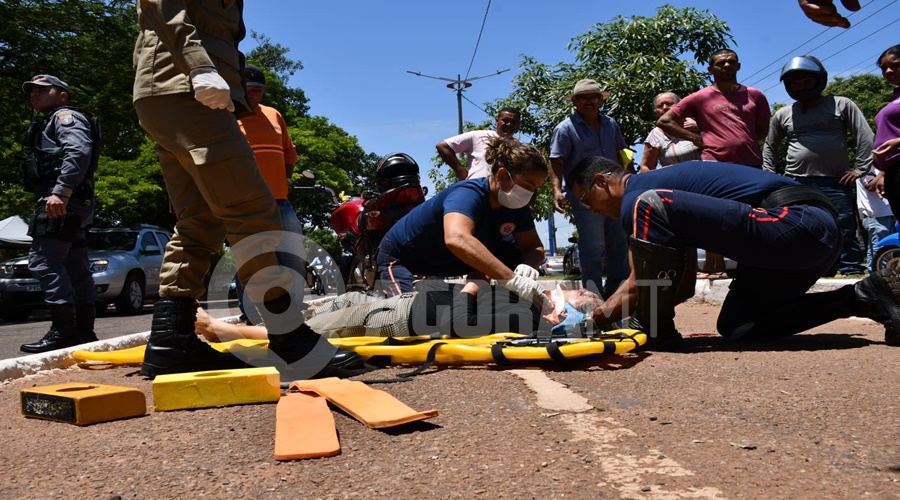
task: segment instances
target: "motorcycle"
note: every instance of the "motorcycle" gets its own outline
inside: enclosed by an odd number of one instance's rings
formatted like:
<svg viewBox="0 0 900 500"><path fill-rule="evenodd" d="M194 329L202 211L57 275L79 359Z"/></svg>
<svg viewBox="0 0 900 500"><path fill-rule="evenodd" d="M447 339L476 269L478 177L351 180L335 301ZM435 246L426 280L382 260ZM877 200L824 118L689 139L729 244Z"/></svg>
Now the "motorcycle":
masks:
<svg viewBox="0 0 900 500"><path fill-rule="evenodd" d="M378 248L382 239L394 224L414 208L424 202L427 189L421 186L418 165L411 157L402 153L393 153L384 157L379 163L376 173L376 188L364 191L361 196L339 204L331 213L331 226L339 237L342 247L342 253L339 263L339 268L346 283L346 290L372 290L377 276L376 261Z"/></svg>
<svg viewBox="0 0 900 500"><path fill-rule="evenodd" d="M324 284L323 275L325 271L325 266L322 264L316 264L309 266L309 267L312 280L311 291L317 295L321 296L327 294L326 289Z"/></svg>
<svg viewBox="0 0 900 500"><path fill-rule="evenodd" d="M887 268L900 268L900 222L895 224L894 232L877 242L874 249L874 263L872 267L876 272Z"/></svg>

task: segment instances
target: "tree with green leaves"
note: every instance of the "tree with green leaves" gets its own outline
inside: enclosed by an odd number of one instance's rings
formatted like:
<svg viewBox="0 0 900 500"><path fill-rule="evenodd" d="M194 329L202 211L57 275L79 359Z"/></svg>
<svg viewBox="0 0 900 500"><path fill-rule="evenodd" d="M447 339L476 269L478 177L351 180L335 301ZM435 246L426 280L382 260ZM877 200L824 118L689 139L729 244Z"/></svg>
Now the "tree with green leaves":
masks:
<svg viewBox="0 0 900 500"><path fill-rule="evenodd" d="M7 119L0 123L0 189L4 194L0 207L0 217L29 214L32 210L33 194L22 190L18 174L18 162L27 155L18 140L30 120L41 118L32 109L24 93L19 91L23 82L36 74L46 73L57 76L71 85L70 99L74 106L101 119L105 146L102 151L103 159L130 160L138 156L145 139L132 108L130 91L133 79L131 55L137 32L134 2L126 0L6 0L0 4L0 85L9 91L0 94L0 110Z"/></svg>
<svg viewBox="0 0 900 500"><path fill-rule="evenodd" d="M567 48L574 53L574 62L545 63L525 54L519 66L521 71L513 80L513 92L508 96L486 104L486 112L492 116L503 106L515 106L523 111L521 132L530 137L531 143L541 151L548 155L553 128L574 111L566 97L579 79L590 78L597 81L612 94L604 103L603 112L617 120L627 144L638 144L654 126L657 118L652 109L652 100L655 95L668 91L686 95L708 85L706 70L709 56L716 50L728 47L734 40L727 25L708 11L691 8L678 9L668 4L658 7L654 16L618 16L606 23L598 23L589 31L572 39ZM536 218L543 219L553 210L551 186L547 183L541 188L536 204ZM437 185L446 181L439 172L428 172Z"/></svg>
<svg viewBox="0 0 900 500"><path fill-rule="evenodd" d="M886 103L890 101L894 87L884 79L880 74L867 73L846 78L837 77L827 85L823 93L827 95L837 95L849 98L857 105L868 120L871 127L875 130L874 117Z"/></svg>
<svg viewBox="0 0 900 500"><path fill-rule="evenodd" d="M308 185L312 182L304 179L297 173L308 169L316 175L315 183L328 187L345 197L358 196L366 189L374 186L374 175L379 157L373 153L367 153L360 147L356 138L323 117L303 117L288 126L293 141L297 148L298 160L294 176L296 185ZM329 200L323 193L316 194L307 190L295 190L289 198L303 224L319 227L329 227L330 211L326 205Z"/></svg>
<svg viewBox="0 0 900 500"><path fill-rule="evenodd" d="M656 118L652 108L652 98L657 94L668 91L686 95L705 86L708 82L705 70L709 57L715 50L727 47L734 41L727 25L708 11L691 8L677 9L670 5L663 5L657 8L655 16L617 16L607 23L599 23L586 33L573 38L567 48L574 52L575 63L545 64L525 55L519 67L523 70L513 80L514 91L502 104L511 103L523 109L522 131L530 135L536 147L548 152L553 127L572 113L571 105L565 98L579 79L590 78L597 81L612 94L604 103L604 113L616 119L627 144L636 144L653 128Z"/></svg>
<svg viewBox="0 0 900 500"><path fill-rule="evenodd" d="M98 225L123 226L144 221L170 228L174 222L154 146L139 125L132 104L132 53L138 29L134 0L7 0L0 3L0 85L7 89L19 89L24 81L39 73L54 74L70 84L73 105L99 118L103 129L104 143L97 173ZM269 83L264 103L282 111L301 156L294 177L296 183L303 182L299 172L307 168L317 173L320 181L340 192L357 195L373 179L377 156L364 152L355 138L323 117L310 117L308 100L302 89L288 86L289 78L303 68L302 62L287 57L288 49L257 33L250 33L257 44L246 57L266 70ZM0 123L0 190L5 194L0 200L0 219L16 214L27 215L32 212L34 195L23 190L18 175L18 161L28 155L17 141L30 120L40 118L33 112L23 92L10 91L0 94L0 112L8 119ZM303 222L327 228L328 215L324 200L298 193L292 198Z"/></svg>

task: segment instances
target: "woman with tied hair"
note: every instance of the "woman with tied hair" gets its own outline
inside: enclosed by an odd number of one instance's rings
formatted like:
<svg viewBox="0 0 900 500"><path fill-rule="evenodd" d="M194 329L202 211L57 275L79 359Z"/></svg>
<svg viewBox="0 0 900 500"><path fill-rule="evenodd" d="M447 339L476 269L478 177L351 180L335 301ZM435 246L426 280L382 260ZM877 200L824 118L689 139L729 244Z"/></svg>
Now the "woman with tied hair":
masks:
<svg viewBox="0 0 900 500"><path fill-rule="evenodd" d="M377 264L382 290L390 297L413 291L414 276L445 277L467 275L470 280L491 278L523 298L533 300L541 307L546 301L543 287L537 283L537 267L544 257L543 246L535 228L533 216L529 205L536 191L547 180L548 168L545 158L534 148L511 137L497 137L490 140L485 157L491 168L491 173L487 178L469 179L455 183L414 209L391 228L381 242L378 253ZM503 240L511 236L518 251L516 258L501 260Z"/></svg>

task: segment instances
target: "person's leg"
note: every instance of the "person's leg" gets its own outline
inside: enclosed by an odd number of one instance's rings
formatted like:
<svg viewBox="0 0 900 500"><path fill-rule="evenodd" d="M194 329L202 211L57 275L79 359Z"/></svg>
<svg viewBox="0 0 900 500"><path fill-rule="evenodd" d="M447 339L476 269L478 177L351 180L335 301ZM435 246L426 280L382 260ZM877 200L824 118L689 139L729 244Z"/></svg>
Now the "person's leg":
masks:
<svg viewBox="0 0 900 500"><path fill-rule="evenodd" d="M242 360L230 354L220 353L201 341L194 332L198 299L203 295L203 279L209 269L211 255L224 243L225 231L223 224L213 215L195 183L182 163L191 163L193 159L185 148L181 147L168 130L172 125L168 117L160 113L161 110L174 110L186 105L188 97L169 96L162 98L142 99L134 104L143 127L153 138L169 138L167 145L176 148L177 154L160 144L156 148L169 197L177 219L172 238L167 243L160 272L159 300L155 302L150 335L140 373L151 378L161 374L239 368L247 366Z"/></svg>
<svg viewBox="0 0 900 500"><path fill-rule="evenodd" d="M581 271L581 280L584 287L603 296L603 261L606 250L605 239L605 217L594 213L580 205L577 201L570 198L569 202L573 209L575 226L578 232L578 241L579 259Z"/></svg>
<svg viewBox="0 0 900 500"><path fill-rule="evenodd" d="M301 237L301 239L288 237L282 239L277 248L277 259L280 264L296 272L295 279L305 279L307 258L305 246L297 243L302 243L303 227L293 207L288 200L276 200L281 218L283 231Z"/></svg>
<svg viewBox="0 0 900 500"><path fill-rule="evenodd" d="M884 191L883 196L889 203L894 216L896 220L900 221L900 161L898 163L884 169Z"/></svg>
<svg viewBox="0 0 900 500"><path fill-rule="evenodd" d="M866 317L883 324L885 328L885 344L900 347L900 274L889 268L874 273L852 285L846 285L834 291L815 293L804 293L811 276L804 281L799 275L785 280L785 273L779 273L779 286L774 291L770 281L765 279L765 271L756 269L746 275L755 277L747 281L748 286L737 287L739 279L733 284L720 313L718 328L721 334L733 340L747 340L776 339L811 329L837 319L853 316ZM765 303L761 303L760 296L766 296Z"/></svg>
<svg viewBox="0 0 900 500"><path fill-rule="evenodd" d="M66 266L66 258L71 247L71 242L63 241L55 237L41 236L33 236L28 261L28 269L39 281L51 314L51 325L46 334L39 341L21 345L19 350L29 353L37 353L74 346L81 343L77 333L76 320L75 295Z"/></svg>
<svg viewBox="0 0 900 500"><path fill-rule="evenodd" d="M415 294L403 294L356 305L336 311L316 315L308 320L309 326L318 333L328 338L365 336L388 337L405 337L410 335L410 313Z"/></svg>
<svg viewBox="0 0 900 500"><path fill-rule="evenodd" d="M705 254L705 261L702 270L710 278L718 278L726 269L723 255L713 252L707 251Z"/></svg>
<svg viewBox="0 0 900 500"><path fill-rule="evenodd" d="M294 209L288 200L276 200L284 233L277 247L276 259L278 263L294 273L292 275L295 281L306 282L306 252L303 239L303 229ZM237 279L238 305L250 324L259 324L262 320L257 312L257 304L245 292L245 288Z"/></svg>
<svg viewBox="0 0 900 500"><path fill-rule="evenodd" d="M74 300L76 307L76 328L79 339L83 343L97 341L98 339L94 330L94 324L96 312L96 289L90 268L90 262L88 256L86 242L83 233L74 241L66 258L66 266L74 291Z"/></svg>
<svg viewBox="0 0 900 500"><path fill-rule="evenodd" d="M744 203L677 191L658 191L657 200L645 195L639 201L639 217L635 217L633 233L640 239L674 249L695 247L706 248L737 260L742 267L723 306L719 321L720 334L735 338L735 331L771 311L772 297L780 301L787 301L800 295L812 285L823 270L829 268L837 258L840 247L840 235L833 217L823 209L805 206L780 207L768 210L756 209ZM658 311L662 317L673 312ZM786 280L777 277L781 272Z"/></svg>
<svg viewBox="0 0 900 500"><path fill-rule="evenodd" d="M775 270L739 264L740 273L730 286L729 291L722 305L717 322L717 332L730 340L755 340L776 338L799 332L840 317L835 308L819 311L807 311L808 307L799 303L811 295L804 295L820 276L820 270ZM820 300L826 294L813 294Z"/></svg>
<svg viewBox="0 0 900 500"><path fill-rule="evenodd" d="M379 248L376 259L376 266L378 270L378 281L375 288L389 296L393 296L414 291L414 275L402 262L391 254L393 249L386 240L382 240L382 244Z"/></svg>
<svg viewBox="0 0 900 500"><path fill-rule="evenodd" d="M252 299L261 306L259 312L265 321L270 341L269 351L274 357L263 362L276 364L283 377L296 379L307 378L323 372L336 353L336 349L303 324L302 306L303 286L296 286L290 273L283 273L276 259L275 251L282 235L279 211L253 159L251 150L231 113L210 109L185 94L141 99L134 104L142 125L159 144L158 149L169 194L178 218L175 235L168 245L161 275L161 297L170 299L157 301L160 312L154 314L154 326L159 333L158 338L173 338L176 345L155 347L153 330L147 351L156 350L150 361L146 354L142 372L146 375L198 370L194 358L200 358L203 369L220 369L235 363L195 344L200 341L193 332L196 299L203 295L203 278L208 270L210 255L220 247L226 233L242 281ZM353 356L344 356L337 364L347 361Z"/></svg>
<svg viewBox="0 0 900 500"><path fill-rule="evenodd" d="M628 263L628 239L620 220L609 218L604 218L605 255L606 271L606 281L603 288L603 297L610 297L618 288L622 282L626 280L629 274Z"/></svg>
<svg viewBox="0 0 900 500"><path fill-rule="evenodd" d="M866 230L867 240L867 255L868 269L869 273L875 272L875 248L879 242L893 232L895 221L893 216L888 215L880 217L863 217L862 222L862 227Z"/></svg>
<svg viewBox="0 0 900 500"><path fill-rule="evenodd" d="M839 180L834 178L799 178L795 179L802 184L817 187L828 197L838 213L837 221L843 237L843 245L836 271L844 275L855 275L864 274L865 270L863 265L864 253L857 234L856 195L854 189L840 185Z"/></svg>

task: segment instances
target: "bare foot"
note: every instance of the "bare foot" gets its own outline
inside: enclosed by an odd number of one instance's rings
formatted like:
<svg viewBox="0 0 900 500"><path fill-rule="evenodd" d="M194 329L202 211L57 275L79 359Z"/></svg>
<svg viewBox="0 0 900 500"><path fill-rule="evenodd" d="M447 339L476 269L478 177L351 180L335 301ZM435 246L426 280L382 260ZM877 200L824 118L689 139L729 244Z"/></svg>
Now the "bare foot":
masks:
<svg viewBox="0 0 900 500"><path fill-rule="evenodd" d="M195 325L196 330L209 342L218 342L220 341L216 333L213 325L215 320L202 308L198 307L196 316Z"/></svg>

